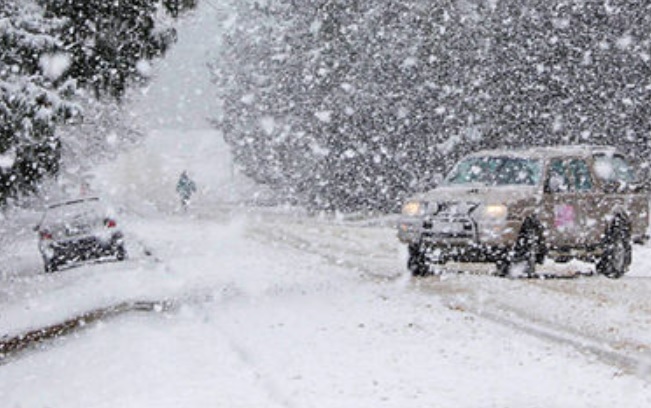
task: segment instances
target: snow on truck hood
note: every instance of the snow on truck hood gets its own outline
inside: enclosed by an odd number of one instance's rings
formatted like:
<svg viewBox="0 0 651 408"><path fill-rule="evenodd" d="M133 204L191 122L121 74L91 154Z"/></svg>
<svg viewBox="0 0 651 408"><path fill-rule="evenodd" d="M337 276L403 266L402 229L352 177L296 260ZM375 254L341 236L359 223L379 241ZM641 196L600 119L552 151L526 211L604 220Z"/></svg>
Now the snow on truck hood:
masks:
<svg viewBox="0 0 651 408"><path fill-rule="evenodd" d="M503 203L505 204L539 196L540 190L540 186L501 186L497 187L493 186L441 186L414 196L409 201L414 200L432 202L455 201L480 202Z"/></svg>

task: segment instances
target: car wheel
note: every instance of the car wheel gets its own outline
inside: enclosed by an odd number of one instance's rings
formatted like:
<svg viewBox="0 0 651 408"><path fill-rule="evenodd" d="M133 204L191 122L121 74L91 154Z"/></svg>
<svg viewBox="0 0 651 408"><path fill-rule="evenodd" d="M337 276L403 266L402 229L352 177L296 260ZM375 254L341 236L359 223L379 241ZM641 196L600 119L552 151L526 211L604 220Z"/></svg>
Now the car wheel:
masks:
<svg viewBox="0 0 651 408"><path fill-rule="evenodd" d="M59 265L54 258L49 260L45 259L44 260L44 270L46 273L50 273L58 271L59 267Z"/></svg>
<svg viewBox="0 0 651 408"><path fill-rule="evenodd" d="M536 264L544 262L544 253L540 231L532 223L523 228L517 240L515 248L512 253L505 255L505 257L497 262L497 275L504 277L534 277L536 274Z"/></svg>
<svg viewBox="0 0 651 408"><path fill-rule="evenodd" d="M605 238L603 245L601 257L597 260L596 269L598 273L614 279L619 278L627 272L631 262L632 254L631 242L627 227L621 221L617 221L610 229Z"/></svg>
<svg viewBox="0 0 651 408"><path fill-rule="evenodd" d="M407 266L412 276L417 277L421 277L427 275L429 272L429 267L426 259L425 254L420 245L409 245L409 256Z"/></svg>
<svg viewBox="0 0 651 408"><path fill-rule="evenodd" d="M116 250L115 256L118 261L122 261L126 259L127 258L127 254L126 250L123 245L119 245Z"/></svg>

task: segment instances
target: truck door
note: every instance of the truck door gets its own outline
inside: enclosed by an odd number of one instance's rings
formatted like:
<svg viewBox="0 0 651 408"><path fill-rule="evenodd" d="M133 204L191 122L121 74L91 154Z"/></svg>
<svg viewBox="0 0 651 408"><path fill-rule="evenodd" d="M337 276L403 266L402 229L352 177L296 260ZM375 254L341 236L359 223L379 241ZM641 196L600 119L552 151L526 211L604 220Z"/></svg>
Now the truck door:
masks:
<svg viewBox="0 0 651 408"><path fill-rule="evenodd" d="M550 160L545 181L543 205L544 209L542 219L545 229L547 243L552 247L558 248L571 247L576 246L579 224L579 205L573 184L571 181L569 165L568 161L560 158L555 158Z"/></svg>
<svg viewBox="0 0 651 408"><path fill-rule="evenodd" d="M571 180L571 188L573 195L573 201L576 205L575 211L576 215L577 229L575 233L576 242L574 246L586 246L598 244L601 240L603 229L601 221L602 217L601 198L588 164L583 158L570 158L568 164Z"/></svg>

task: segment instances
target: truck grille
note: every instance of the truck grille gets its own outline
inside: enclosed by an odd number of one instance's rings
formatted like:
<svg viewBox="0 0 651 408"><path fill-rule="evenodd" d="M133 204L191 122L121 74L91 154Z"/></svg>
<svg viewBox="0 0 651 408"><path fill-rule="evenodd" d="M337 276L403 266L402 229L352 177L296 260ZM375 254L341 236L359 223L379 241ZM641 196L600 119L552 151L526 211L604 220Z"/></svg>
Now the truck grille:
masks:
<svg viewBox="0 0 651 408"><path fill-rule="evenodd" d="M470 214L480 205L478 203L462 202L442 202L438 204L438 211L431 216L426 218L423 223L423 235L426 239L443 240L451 239L474 240L476 237L476 231L475 222L470 218Z"/></svg>
<svg viewBox="0 0 651 408"><path fill-rule="evenodd" d="M475 229L471 220L443 220L435 218L426 220L423 225L423 235L434 238L474 238L475 234Z"/></svg>
<svg viewBox="0 0 651 408"><path fill-rule="evenodd" d="M442 202L438 204L438 209L435 215L443 217L449 217L468 216L472 211L476 209L479 205L478 203L466 202Z"/></svg>

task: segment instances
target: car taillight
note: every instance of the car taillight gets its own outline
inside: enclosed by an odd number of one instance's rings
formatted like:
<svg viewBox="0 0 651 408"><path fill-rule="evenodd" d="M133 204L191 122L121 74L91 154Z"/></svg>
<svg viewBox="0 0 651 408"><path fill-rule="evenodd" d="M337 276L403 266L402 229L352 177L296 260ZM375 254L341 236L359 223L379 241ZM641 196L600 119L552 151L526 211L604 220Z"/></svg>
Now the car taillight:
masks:
<svg viewBox="0 0 651 408"><path fill-rule="evenodd" d="M43 240L51 240L53 237L51 233L47 231L41 231L40 234L40 238Z"/></svg>
<svg viewBox="0 0 651 408"><path fill-rule="evenodd" d="M117 226L117 224L115 220L111 219L105 219L104 223L107 228L113 228Z"/></svg>

